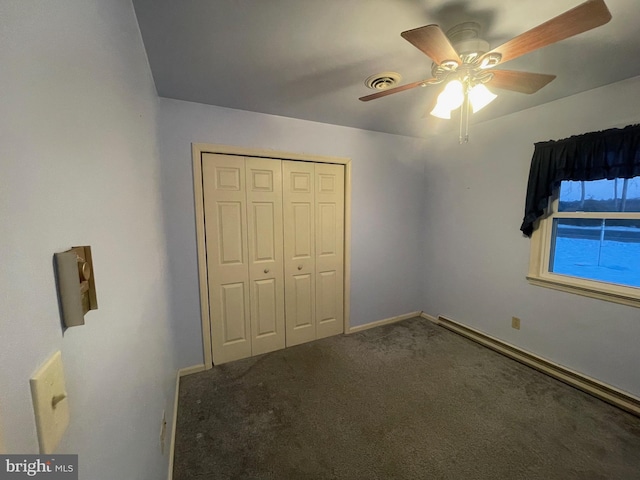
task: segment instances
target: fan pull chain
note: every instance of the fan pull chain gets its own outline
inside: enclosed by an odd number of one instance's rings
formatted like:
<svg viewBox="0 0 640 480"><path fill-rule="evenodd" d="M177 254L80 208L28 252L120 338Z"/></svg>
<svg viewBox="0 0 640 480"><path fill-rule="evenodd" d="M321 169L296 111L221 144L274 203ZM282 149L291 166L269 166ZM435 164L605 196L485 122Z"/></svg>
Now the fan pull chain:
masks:
<svg viewBox="0 0 640 480"><path fill-rule="evenodd" d="M469 120L470 102L468 92L468 84L466 84L465 88L463 105L461 109L459 135L459 144L468 143L469 139ZM463 133L463 127L464 129L464 136Z"/></svg>

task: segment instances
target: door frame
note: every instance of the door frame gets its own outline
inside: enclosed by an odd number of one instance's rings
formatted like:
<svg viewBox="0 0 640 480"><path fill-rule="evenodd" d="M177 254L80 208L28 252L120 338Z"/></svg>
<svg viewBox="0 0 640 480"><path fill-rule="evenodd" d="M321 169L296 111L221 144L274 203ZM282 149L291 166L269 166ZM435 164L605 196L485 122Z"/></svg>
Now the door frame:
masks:
<svg viewBox="0 0 640 480"><path fill-rule="evenodd" d="M351 159L344 157L323 156L304 153L302 154L280 151L237 146L201 143L192 143L192 153L196 231L199 283L204 360L205 370L213 367L213 358L211 336L210 314L206 257L203 180L202 173L202 157L204 153L232 155L239 158L248 157L254 157L277 160L290 160L344 165L345 169L344 202L344 297L343 301L344 317L344 333L349 332L350 326L350 291L351 265Z"/></svg>

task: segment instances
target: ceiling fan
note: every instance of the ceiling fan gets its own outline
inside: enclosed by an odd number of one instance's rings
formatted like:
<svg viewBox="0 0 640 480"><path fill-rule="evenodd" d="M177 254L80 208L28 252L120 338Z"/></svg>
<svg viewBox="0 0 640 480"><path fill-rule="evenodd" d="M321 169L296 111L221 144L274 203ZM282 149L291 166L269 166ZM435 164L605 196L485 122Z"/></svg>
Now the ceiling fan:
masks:
<svg viewBox="0 0 640 480"><path fill-rule="evenodd" d="M431 78L383 90L359 99L365 102L421 86L446 83L444 90L439 94L437 103L431 114L438 117L448 119L452 111L462 107L460 126L460 143L468 142L468 124L470 110L478 111L497 97L486 86L528 94L535 93L556 78L555 75L496 69L494 67L546 46L606 24L612 18L604 0L588 0L576 7L522 34L491 50L488 43L479 37L479 24L468 22L457 26L445 33L438 25L429 25L402 32L401 36L433 60ZM463 122L467 126L463 136Z"/></svg>

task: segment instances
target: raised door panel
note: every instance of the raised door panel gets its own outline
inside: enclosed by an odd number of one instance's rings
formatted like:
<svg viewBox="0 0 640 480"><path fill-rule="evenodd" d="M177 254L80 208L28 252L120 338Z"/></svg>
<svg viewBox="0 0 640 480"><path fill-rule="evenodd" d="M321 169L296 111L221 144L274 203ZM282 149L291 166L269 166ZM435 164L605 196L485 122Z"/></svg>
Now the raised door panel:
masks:
<svg viewBox="0 0 640 480"><path fill-rule="evenodd" d="M248 218L249 272L251 286L251 331L253 356L284 348L285 344L284 269L283 245L282 180L281 161L269 159L247 158L245 162L246 171Z"/></svg>
<svg viewBox="0 0 640 480"><path fill-rule="evenodd" d="M250 202L252 222L251 234L253 234L252 239L251 251L252 255L251 260L255 263L267 263L276 261L276 236L280 236L276 231L279 221L275 216L282 215L280 211L276 212L276 207L275 202Z"/></svg>
<svg viewBox="0 0 640 480"><path fill-rule="evenodd" d="M292 215L290 219L292 223L293 239L293 245L292 260L309 260L312 258L313 246L313 227L312 223L313 213L313 205L308 202L293 202L291 206L292 208Z"/></svg>
<svg viewBox="0 0 640 480"><path fill-rule="evenodd" d="M221 285L219 289L220 299L220 309L219 316L222 329L222 344L226 346L239 342L245 342L248 338L245 322L238 322L237 319L246 317L245 306L245 283L235 283L233 284Z"/></svg>
<svg viewBox="0 0 640 480"><path fill-rule="evenodd" d="M284 242L286 345L290 346L314 340L316 336L315 305L316 300L315 287L316 278L315 265L315 213L314 192L315 164L303 162L283 161Z"/></svg>
<svg viewBox="0 0 640 480"><path fill-rule="evenodd" d="M245 171L244 160L224 155L202 154L202 164L205 224L205 234L213 361L217 364L251 356L251 340L248 257L245 180Z"/></svg>
<svg viewBox="0 0 640 480"><path fill-rule="evenodd" d="M277 286L275 279L266 279L264 280L258 280L253 282L254 289L252 297L252 306L255 305L255 320L254 337L261 339L268 336L278 335L279 327L278 323Z"/></svg>
<svg viewBox="0 0 640 480"><path fill-rule="evenodd" d="M339 233L336 224L337 214L336 210L337 206L335 203L320 203L318 206L318 222L319 228L317 252L318 256L335 256L339 248L338 243L338 239Z"/></svg>
<svg viewBox="0 0 640 480"><path fill-rule="evenodd" d="M338 286L338 276L336 271L325 271L318 274L317 287L317 300L316 315L318 326L337 321L338 317L338 312L336 303L336 299Z"/></svg>
<svg viewBox="0 0 640 480"><path fill-rule="evenodd" d="M229 202L217 201L218 225L219 264L227 266L232 265L240 265L245 264L243 235L244 227L243 223L244 219L242 202Z"/></svg>
<svg viewBox="0 0 640 480"><path fill-rule="evenodd" d="M294 288L290 295L293 299L292 306L293 310L292 321L290 327L294 331L304 330L313 327L314 320L313 301L314 293L312 289L313 283L313 278L311 274L293 275L293 282Z"/></svg>
<svg viewBox="0 0 640 480"><path fill-rule="evenodd" d="M325 164L317 164L315 170L315 208L316 280L316 302L317 338L321 338L342 333L344 329L344 169L343 165Z"/></svg>

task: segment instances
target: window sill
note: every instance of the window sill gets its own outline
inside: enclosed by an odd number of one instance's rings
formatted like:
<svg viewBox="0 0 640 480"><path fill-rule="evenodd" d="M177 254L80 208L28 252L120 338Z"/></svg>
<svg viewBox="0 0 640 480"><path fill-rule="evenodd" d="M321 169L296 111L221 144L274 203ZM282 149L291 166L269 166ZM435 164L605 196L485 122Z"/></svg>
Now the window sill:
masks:
<svg viewBox="0 0 640 480"><path fill-rule="evenodd" d="M636 293L628 290L637 290L632 288L609 286L605 285L596 287L569 278L556 275L548 277L529 275L526 278L530 284L585 296L635 307L640 309L640 292Z"/></svg>

